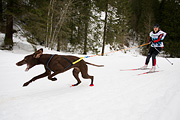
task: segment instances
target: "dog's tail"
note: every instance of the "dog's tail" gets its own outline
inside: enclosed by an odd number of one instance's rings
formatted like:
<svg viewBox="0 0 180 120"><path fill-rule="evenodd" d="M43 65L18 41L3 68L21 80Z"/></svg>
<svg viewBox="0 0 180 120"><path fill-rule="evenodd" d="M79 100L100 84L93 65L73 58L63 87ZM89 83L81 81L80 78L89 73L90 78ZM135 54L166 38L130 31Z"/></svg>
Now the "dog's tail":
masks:
<svg viewBox="0 0 180 120"><path fill-rule="evenodd" d="M104 65L98 65L87 62L85 63L87 64L98 67L104 67Z"/></svg>

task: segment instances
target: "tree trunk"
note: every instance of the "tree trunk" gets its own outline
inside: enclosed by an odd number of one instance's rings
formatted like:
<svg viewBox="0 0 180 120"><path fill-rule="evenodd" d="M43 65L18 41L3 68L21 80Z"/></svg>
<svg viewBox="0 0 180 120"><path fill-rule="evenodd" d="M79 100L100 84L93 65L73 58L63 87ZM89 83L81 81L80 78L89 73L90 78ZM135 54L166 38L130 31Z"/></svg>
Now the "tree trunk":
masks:
<svg viewBox="0 0 180 120"><path fill-rule="evenodd" d="M7 6L6 21L6 29L4 43L5 45L5 49L11 50L13 46L13 17L11 13L13 13L13 4L14 4L13 0L8 0L7 2Z"/></svg>
<svg viewBox="0 0 180 120"><path fill-rule="evenodd" d="M106 42L106 38L107 24L107 19L108 7L108 3L106 3L105 17L104 25L104 29L103 40L102 53L101 55L103 56L104 55L104 51Z"/></svg>
<svg viewBox="0 0 180 120"><path fill-rule="evenodd" d="M61 38L62 37L58 36L57 45L57 51L60 51L61 47L60 49L61 45Z"/></svg>
<svg viewBox="0 0 180 120"><path fill-rule="evenodd" d="M11 15L6 15L6 30L4 42L5 46L5 48L10 50L11 48L12 50L13 44L13 16Z"/></svg>
<svg viewBox="0 0 180 120"><path fill-rule="evenodd" d="M45 47L48 47L49 45L49 27L51 27L50 24L51 26L50 20L51 22L52 18L51 20L52 16L50 18L51 9L54 9L50 6L52 6L53 3L54 5L54 1L52 0L50 0L48 11L47 20L46 26L47 24L46 29L46 34Z"/></svg>
<svg viewBox="0 0 180 120"><path fill-rule="evenodd" d="M87 41L88 33L87 35L88 31L88 19L85 23L85 34L84 47L84 53L82 54L86 55L87 53Z"/></svg>
<svg viewBox="0 0 180 120"><path fill-rule="evenodd" d="M60 18L59 22L58 23L59 27L56 32L56 29L55 31L56 35L55 33L53 37L52 38L53 42L54 41L56 40L58 35L60 32L64 22L67 16L67 14L69 6L71 6L72 3L71 0L69 0L69 1L63 12L61 17ZM56 28L56 27L55 26L55 28Z"/></svg>
<svg viewBox="0 0 180 120"><path fill-rule="evenodd" d="M0 0L0 32L4 33L3 26L3 7L2 0Z"/></svg>
<svg viewBox="0 0 180 120"><path fill-rule="evenodd" d="M87 2L85 2L86 9L84 9L84 12L86 15L84 19L85 28L84 35L85 39L84 37L84 50L83 54L86 55L88 50L87 49L88 33L88 29L89 25L88 26L89 22L89 17L90 19L89 11L90 13L90 9L89 5L90 7L89 2L88 0Z"/></svg>
<svg viewBox="0 0 180 120"><path fill-rule="evenodd" d="M0 0L0 26L2 24L3 20L3 7L2 0Z"/></svg>

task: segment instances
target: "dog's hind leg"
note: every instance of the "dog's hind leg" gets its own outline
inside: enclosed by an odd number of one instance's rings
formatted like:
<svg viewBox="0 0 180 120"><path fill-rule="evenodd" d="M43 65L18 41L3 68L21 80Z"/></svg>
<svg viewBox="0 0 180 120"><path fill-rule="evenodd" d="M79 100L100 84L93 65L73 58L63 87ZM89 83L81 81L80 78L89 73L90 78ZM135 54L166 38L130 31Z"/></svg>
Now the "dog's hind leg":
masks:
<svg viewBox="0 0 180 120"><path fill-rule="evenodd" d="M81 82L78 75L79 75L80 69L78 68L74 68L73 71L73 76L76 78L77 82L77 83L73 85L71 86L76 86L80 84Z"/></svg>
<svg viewBox="0 0 180 120"><path fill-rule="evenodd" d="M82 77L86 79L91 79L91 84L88 86L94 86L93 81L94 83L94 76L87 75L89 74L87 73L82 73Z"/></svg>
<svg viewBox="0 0 180 120"><path fill-rule="evenodd" d="M86 79L91 79L91 83L90 86L94 86L93 82L94 80L94 76L92 76L88 75L88 69L87 65L82 65L84 66L80 68L83 68L80 70L82 74L82 77Z"/></svg>

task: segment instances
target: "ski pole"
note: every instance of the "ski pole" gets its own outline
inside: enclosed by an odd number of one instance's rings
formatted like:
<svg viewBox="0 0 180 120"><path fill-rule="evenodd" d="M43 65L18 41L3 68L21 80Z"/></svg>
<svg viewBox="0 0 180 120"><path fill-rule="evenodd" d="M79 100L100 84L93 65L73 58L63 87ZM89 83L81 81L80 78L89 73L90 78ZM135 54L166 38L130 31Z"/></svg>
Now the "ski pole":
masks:
<svg viewBox="0 0 180 120"><path fill-rule="evenodd" d="M165 57L166 60L172 65L173 65L173 63ZM155 47L153 47L157 50L156 51L160 53L160 51Z"/></svg>

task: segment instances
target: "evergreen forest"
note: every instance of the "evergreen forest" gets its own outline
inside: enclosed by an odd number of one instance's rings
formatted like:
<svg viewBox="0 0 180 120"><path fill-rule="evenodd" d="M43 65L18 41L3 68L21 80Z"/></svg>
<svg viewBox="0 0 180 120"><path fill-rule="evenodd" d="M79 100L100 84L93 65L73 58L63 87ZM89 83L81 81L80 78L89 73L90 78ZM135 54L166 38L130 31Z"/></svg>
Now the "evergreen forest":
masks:
<svg viewBox="0 0 180 120"><path fill-rule="evenodd" d="M100 53L104 56L104 50L106 45L110 45L111 50L115 50L124 48L124 46L128 47L131 45L140 45L148 42L149 34L153 29L154 24L158 23L160 25L160 29L166 32L167 36L164 40L164 45L163 54L169 57L180 57L180 0L0 0L0 32L5 34L4 43L0 48L5 49L12 50L15 43L13 41L13 34L19 32L23 36L27 38L28 42L34 45L40 44L50 49L67 52L73 52L81 54L85 54L89 53L98 54ZM144 46L141 51L143 55L147 54L148 49Z"/></svg>

